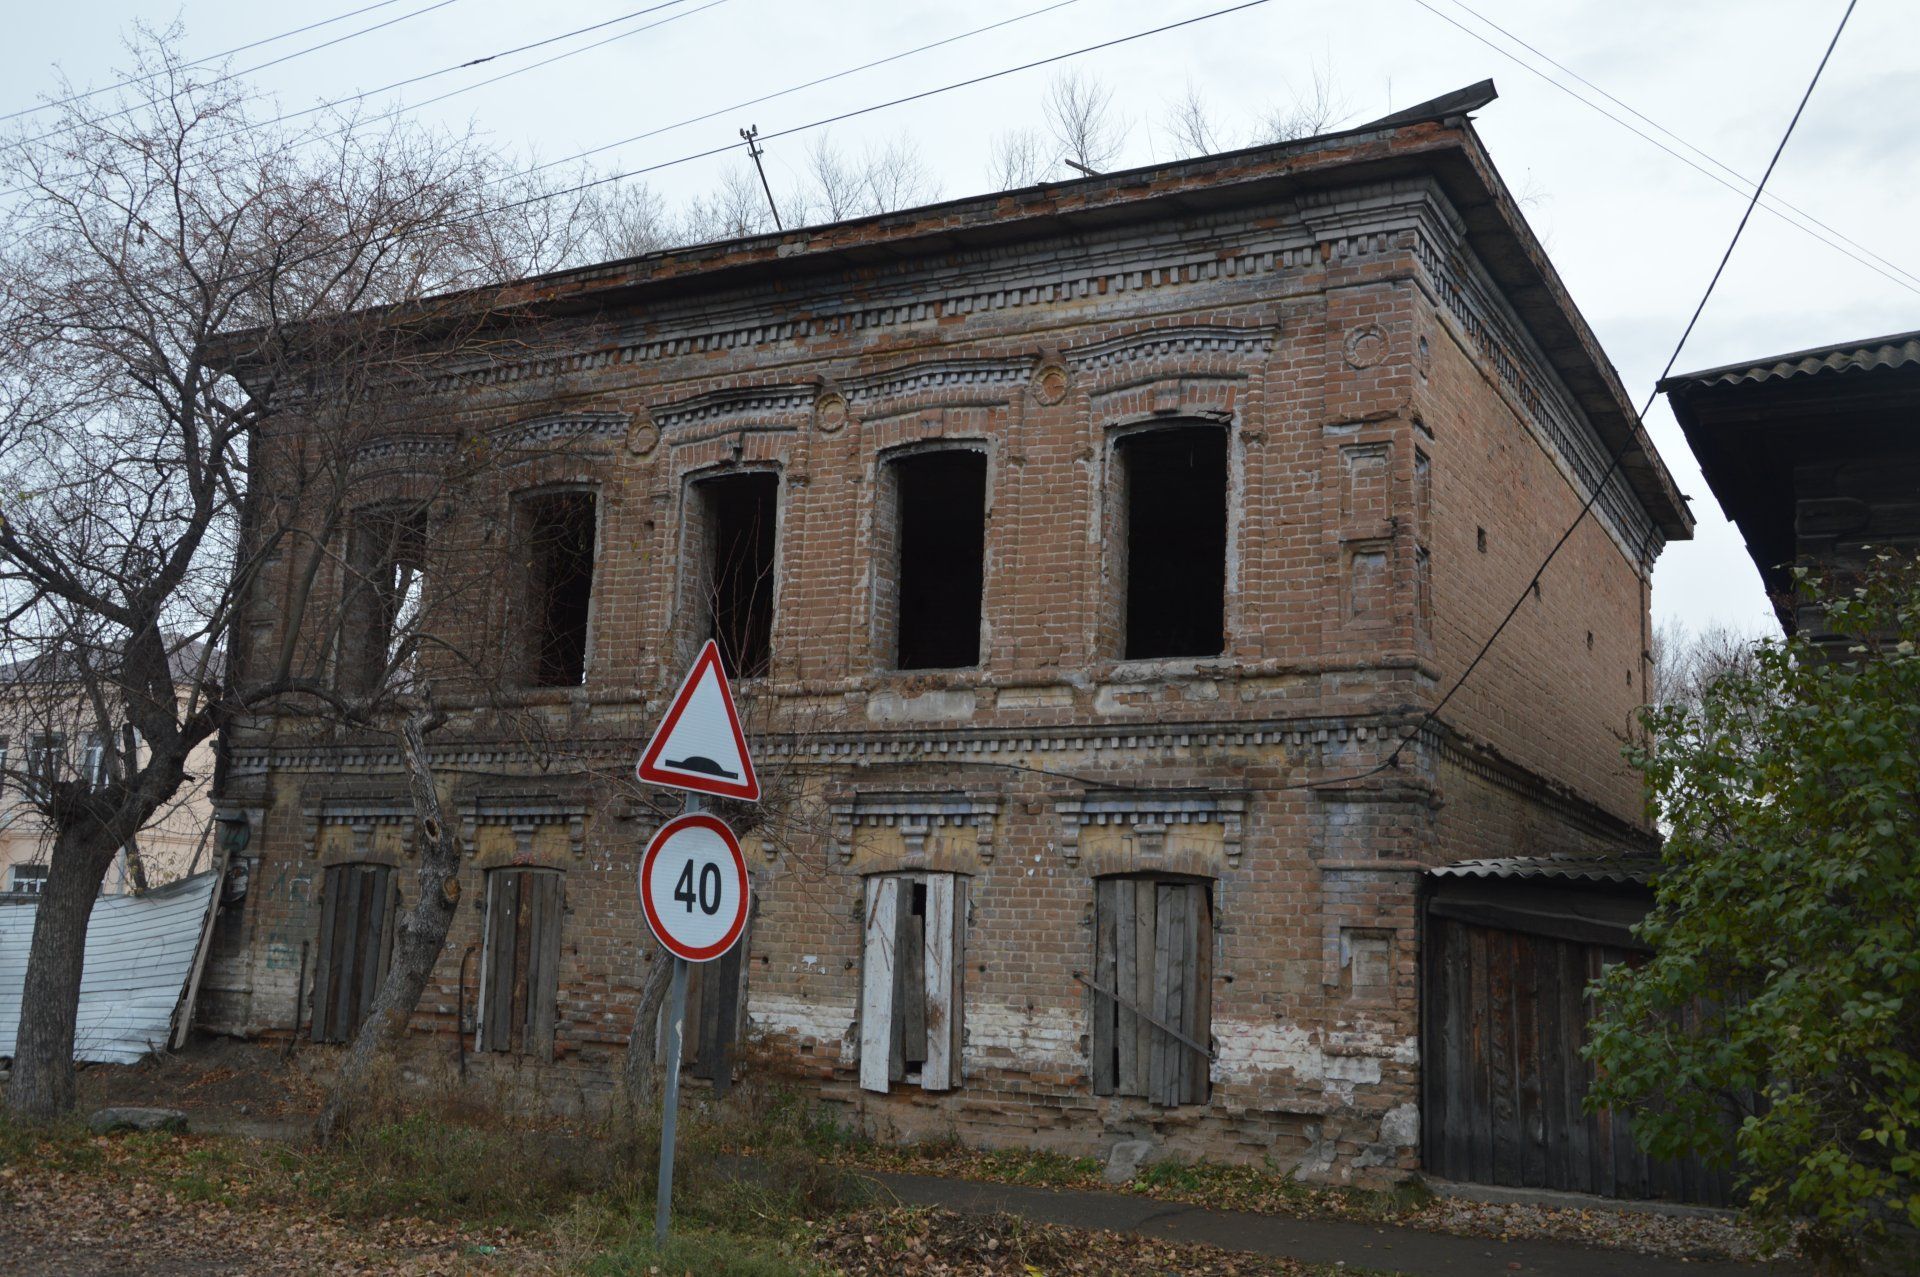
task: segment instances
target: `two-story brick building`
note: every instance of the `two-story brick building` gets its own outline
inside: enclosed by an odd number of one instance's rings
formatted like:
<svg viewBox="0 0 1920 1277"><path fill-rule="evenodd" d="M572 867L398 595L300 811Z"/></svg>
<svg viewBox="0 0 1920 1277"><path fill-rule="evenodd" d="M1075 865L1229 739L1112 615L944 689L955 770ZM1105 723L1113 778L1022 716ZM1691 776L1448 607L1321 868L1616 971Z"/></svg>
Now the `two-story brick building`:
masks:
<svg viewBox="0 0 1920 1277"><path fill-rule="evenodd" d="M592 1103L616 1075L643 969L634 870L653 819L620 784L694 646L713 635L726 651L776 810L750 835L756 911L738 963L702 972L703 1037L711 1048L733 1016L817 1080L819 1094L874 1130L1096 1151L1123 1135L1178 1153L1274 1160L1322 1175L1411 1168L1418 1159L1420 889L1425 869L1470 857L1630 851L1650 844L1640 785L1618 754L1646 681L1647 594L1654 557L1691 522L1618 381L1466 120L1493 96L1485 85L1357 130L633 259L526 282L542 353L471 361L424 387L418 434L564 442L500 467L492 495L434 517L493 521L527 547L478 623L515 687L459 716L435 740L471 850L460 916L416 1022L419 1052L450 1057L459 1032L478 1078L519 1070L556 1102ZM225 919L202 997L203 1023L232 1033L342 1035L383 947L391 891L408 892L410 807L389 745L268 722L231 734L221 804L251 822L246 903ZM1429 720L1619 453L1620 469L1471 680ZM503 704L548 724L538 749L489 713ZM298 986L308 945L320 988Z"/></svg>

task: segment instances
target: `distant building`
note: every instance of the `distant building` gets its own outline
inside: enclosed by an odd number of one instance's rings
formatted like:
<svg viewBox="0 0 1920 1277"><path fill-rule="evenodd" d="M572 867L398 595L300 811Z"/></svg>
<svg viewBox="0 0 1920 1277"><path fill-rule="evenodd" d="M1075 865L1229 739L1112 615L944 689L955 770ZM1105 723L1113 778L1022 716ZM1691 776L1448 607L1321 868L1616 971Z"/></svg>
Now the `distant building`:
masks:
<svg viewBox="0 0 1920 1277"><path fill-rule="evenodd" d="M880 1132L1101 1152L1119 1139L1153 1141L1161 1154L1272 1161L1324 1179L1390 1180L1453 1144L1491 1179L1594 1145L1616 1187L1610 1127L1582 1115L1581 990L1622 912L1581 920L1565 856L1599 858L1608 888L1656 839L1619 741L1646 695L1648 590L1655 557L1692 522L1621 385L1467 120L1493 97L1488 84L1341 133L603 264L524 282L541 338L431 373L405 435L367 449L363 508L377 520L409 491L374 463L420 468L478 438L507 457L490 486L422 517L475 523L525 551L487 589L481 643L508 689L432 738L467 845L457 920L414 1022L419 1049L442 1058L464 1034L476 1087L528 1078L548 1102L592 1103L616 1078L644 969L634 870L655 816L618 788L695 648L717 638L737 679L760 767L815 815L784 838L749 836L756 911L742 946L698 975L694 1070L723 1079L733 1036L749 1030L849 1119ZM219 924L201 1022L223 1032L346 1040L364 1014L413 883L414 815L390 739L263 718L230 731L220 808L248 821L245 901ZM1517 988L1563 1017L1489 1101L1485 1042L1436 1051L1423 997L1493 998L1495 1047L1510 1049ZM1432 871L1466 860L1484 868L1459 875L1449 985L1421 944ZM284 583L267 572L249 620L257 649L282 643ZM354 547L404 544L343 531L333 558L363 581L406 577ZM340 653L387 651L389 607L355 633L310 638ZM1532 962L1527 926L1571 933L1559 966ZM1427 721L1517 599L1512 623L1470 682ZM1543 1069L1557 1079L1551 1115L1524 1091ZM1537 590L1529 581L1608 476ZM543 743L511 730L509 714L544 724Z"/></svg>
<svg viewBox="0 0 1920 1277"><path fill-rule="evenodd" d="M40 892L48 871L49 831L31 795L35 786L53 779L105 779L108 764L98 715L85 698L81 684L48 660L34 658L0 667L0 896L29 899ZM211 787L216 746L211 739L196 749L188 764L188 783L117 857L102 885L103 894L121 894L160 886L210 864ZM176 665L184 669L199 652L197 645L174 655Z"/></svg>
<svg viewBox="0 0 1920 1277"><path fill-rule="evenodd" d="M1818 613L1793 596L1790 569L1797 564L1846 571L1864 566L1871 547L1920 552L1920 332L1910 332L1777 355L1670 377L1660 384L1725 515L1738 526L1785 630L1818 636Z"/></svg>

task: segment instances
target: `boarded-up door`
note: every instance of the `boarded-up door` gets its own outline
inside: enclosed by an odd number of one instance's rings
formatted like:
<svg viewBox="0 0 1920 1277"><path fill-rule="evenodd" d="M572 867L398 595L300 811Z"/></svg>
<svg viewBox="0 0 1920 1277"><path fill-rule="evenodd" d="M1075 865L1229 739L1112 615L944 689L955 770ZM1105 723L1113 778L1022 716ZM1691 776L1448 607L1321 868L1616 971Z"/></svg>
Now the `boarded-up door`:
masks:
<svg viewBox="0 0 1920 1277"><path fill-rule="evenodd" d="M1671 1162L1652 1160L1635 1143L1625 1114L1583 1111L1594 1068L1582 1055L1591 1008L1584 988L1610 964L1640 961L1641 955L1624 947L1475 923L1429 910L1425 938L1425 1045L1423 1075L1423 1160L1427 1171L1447 1179L1635 1198L1657 1198L1717 1205L1732 1203L1731 1174L1695 1159Z"/></svg>
<svg viewBox="0 0 1920 1277"><path fill-rule="evenodd" d="M1090 985L1092 1078L1094 1093L1140 1096L1162 1106L1206 1103L1209 1092L1212 929L1210 891L1205 882L1144 877L1101 878L1095 883L1096 927L1094 978Z"/></svg>
<svg viewBox="0 0 1920 1277"><path fill-rule="evenodd" d="M350 1040L371 1007L389 965L393 935L393 921L397 908L397 886L390 866L375 864L344 864L326 869L323 883L310 1036L316 1042L344 1042Z"/></svg>
<svg viewBox="0 0 1920 1277"><path fill-rule="evenodd" d="M513 1051L552 1059L564 881L560 871L541 869L497 869L487 873L487 908L480 990L478 1049L485 1051Z"/></svg>

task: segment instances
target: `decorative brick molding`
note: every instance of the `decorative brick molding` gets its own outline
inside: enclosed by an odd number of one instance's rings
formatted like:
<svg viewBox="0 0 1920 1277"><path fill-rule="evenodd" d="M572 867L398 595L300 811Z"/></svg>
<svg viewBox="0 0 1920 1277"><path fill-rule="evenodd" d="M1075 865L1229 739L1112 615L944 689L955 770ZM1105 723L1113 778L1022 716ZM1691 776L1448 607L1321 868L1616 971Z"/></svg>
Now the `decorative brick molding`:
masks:
<svg viewBox="0 0 1920 1277"><path fill-rule="evenodd" d="M1089 373L1109 372L1157 362L1238 361L1262 358L1271 352L1277 330L1267 327L1239 327L1216 325L1182 325L1153 328L1096 343L1067 353L1067 360L1075 369Z"/></svg>
<svg viewBox="0 0 1920 1277"><path fill-rule="evenodd" d="M910 859L923 856L927 837L936 828L971 828L981 861L990 865L994 857L994 834L1002 800L997 795L959 791L915 792L886 791L848 794L828 803L834 824L835 845L842 863L852 861L856 831L861 827L885 827L899 830Z"/></svg>
<svg viewBox="0 0 1920 1277"><path fill-rule="evenodd" d="M580 858L584 847L586 808L584 804L547 796L525 796L493 795L465 799L458 804L462 842L467 855L476 855L481 829L492 826L505 826L512 831L517 850L516 860L524 862L534 859L534 845L537 834L544 827L563 826L568 849L573 857Z"/></svg>
<svg viewBox="0 0 1920 1277"><path fill-rule="evenodd" d="M504 447L527 448L582 442L606 447L625 441L634 418L628 412L567 412L541 415L504 426L495 434L495 441Z"/></svg>
<svg viewBox="0 0 1920 1277"><path fill-rule="evenodd" d="M379 837L383 830L396 831L408 857L416 853L415 814L410 802L404 799L360 798L323 798L303 803L301 849L307 858L319 858L323 855L326 830L330 827L343 827L351 831L353 860L372 861L394 859L378 847L382 842L391 847L395 839Z"/></svg>
<svg viewBox="0 0 1920 1277"><path fill-rule="evenodd" d="M1219 824L1223 827L1225 856L1230 867L1238 869L1242 854L1243 821L1248 802L1247 795L1212 791L1185 791L1173 790L1150 793L1094 790L1072 797L1055 800L1054 807L1063 827L1060 851L1069 865L1079 864L1081 831L1091 825L1118 825L1130 828L1143 867L1150 867L1164 855L1168 828L1176 825Z"/></svg>

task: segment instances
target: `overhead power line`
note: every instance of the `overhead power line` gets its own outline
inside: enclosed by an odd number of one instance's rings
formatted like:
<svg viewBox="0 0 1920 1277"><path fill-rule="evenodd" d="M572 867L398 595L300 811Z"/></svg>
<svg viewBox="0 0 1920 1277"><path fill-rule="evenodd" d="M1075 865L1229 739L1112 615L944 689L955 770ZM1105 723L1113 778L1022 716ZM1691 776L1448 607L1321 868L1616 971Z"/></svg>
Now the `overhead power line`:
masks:
<svg viewBox="0 0 1920 1277"><path fill-rule="evenodd" d="M1740 196L1746 196L1751 183L1737 173L1738 183L1731 181L1644 131L1590 99L1583 96L1565 84L1459 21L1449 14L1437 8L1428 0L1413 0L1418 5L1472 38L1571 97L1621 127L1713 181ZM1898 286L1920 294L1920 286L1906 279L1899 278L1881 266L1808 225L1798 220L1787 212L1770 205L1761 205L1770 213L1811 237L1887 279ZM1699 150L1675 135L1668 134L1691 149ZM1900 267L1886 263L1902 275L1911 275ZM1884 258L1867 250L1861 249L1872 257L1884 262ZM1668 132L1660 126L1648 121L1654 127ZM1774 199L1784 206L1785 201ZM1838 237L1838 232L1832 233ZM1847 237L1839 236L1841 240ZM1808 221L1815 220L1809 217Z"/></svg>
<svg viewBox="0 0 1920 1277"><path fill-rule="evenodd" d="M1318 788L1364 780L1393 766L1401 754L1431 723L1469 680L1530 595L1552 561L1586 519L1635 442L1630 432L1584 501L1573 521L1555 542L1516 599L1462 673L1382 762L1352 775L1291 785L1282 788ZM1722 276L1773 173L1806 108L1858 1L1850 1L1761 177L1756 184L1739 221L1704 290L1637 417L1644 419L1658 393L1658 384L1670 374Z"/></svg>
<svg viewBox="0 0 1920 1277"><path fill-rule="evenodd" d="M1751 179L1689 140L1645 114L1596 83L1460 0L1450 0L1455 6L1666 136L1678 143L1742 184L1742 192L1754 185ZM1776 212L1775 205L1788 210L1916 283L1920 283L1920 276L1874 251L1776 193L1769 192L1761 205L1770 212Z"/></svg>
<svg viewBox="0 0 1920 1277"><path fill-rule="evenodd" d="M230 56L301 34L401 2L401 0L379 0L374 3L325 19L269 36L182 64L178 69L192 69L222 60ZM162 71L142 76L132 77L101 87L0 115L0 122L51 109L152 80L167 73Z"/></svg>
<svg viewBox="0 0 1920 1277"><path fill-rule="evenodd" d="M228 82L383 29L449 6L459 0L435 0L425 6L386 20L280 56L239 71L229 72L209 81L207 87ZM22 144L31 144L50 139L72 131L73 126L62 126L23 140ZM99 121L121 118L138 110L136 105L98 117Z"/></svg>
<svg viewBox="0 0 1920 1277"><path fill-rule="evenodd" d="M1125 44L1261 6L1271 0L1246 0L1242 3L980 75L759 135L762 142L791 136L1004 77ZM505 211L580 192L718 155L735 149L741 144L733 142L656 163L604 176L504 204L488 212ZM565 163L581 157L577 156L553 163Z"/></svg>
<svg viewBox="0 0 1920 1277"><path fill-rule="evenodd" d="M920 45L698 115L534 166L524 173L538 172L561 165L574 163L611 150L761 104L899 60L951 44L1070 6L1080 0L1054 0L1054 2L1001 20Z"/></svg>
<svg viewBox="0 0 1920 1277"><path fill-rule="evenodd" d="M247 127L253 128L266 127L349 104L466 69L479 66L622 23L689 2L685 0L664 0L658 3L599 22L405 78L383 86L280 115ZM416 104L399 108L388 115L419 109L424 106L603 46L726 1L713 0L696 9L602 39Z"/></svg>

